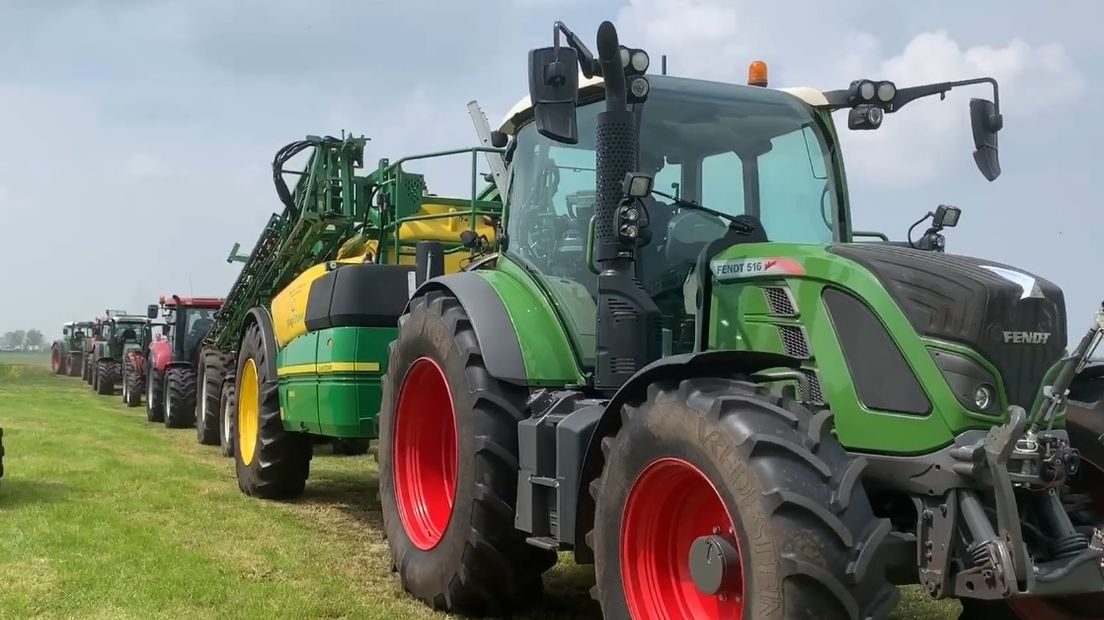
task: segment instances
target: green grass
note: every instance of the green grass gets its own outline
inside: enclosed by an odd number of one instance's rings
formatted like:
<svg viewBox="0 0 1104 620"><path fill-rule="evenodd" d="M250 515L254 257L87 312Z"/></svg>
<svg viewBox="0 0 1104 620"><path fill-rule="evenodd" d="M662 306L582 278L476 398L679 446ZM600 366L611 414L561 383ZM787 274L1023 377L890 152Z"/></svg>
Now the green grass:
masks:
<svg viewBox="0 0 1104 620"><path fill-rule="evenodd" d="M49 367L51 358L50 352L31 353L17 352L0 352L0 365L12 365Z"/></svg>
<svg viewBox="0 0 1104 620"><path fill-rule="evenodd" d="M99 397L76 378L54 376L41 367L49 357L20 365L6 353L0 357L0 415L7 453L0 495L0 618L445 618L404 594L390 568L376 497L376 471L372 457L334 457L323 447L314 459L307 494L296 502L275 503L249 499L239 493L230 460L221 458L213 448L198 445L191 431L173 431L145 422L144 409L125 409L119 397ZM529 618L597 618L600 614L586 593L593 582L593 570L564 562L548 575L548 595ZM910 590L894 619L954 619L958 604L932 605Z"/></svg>

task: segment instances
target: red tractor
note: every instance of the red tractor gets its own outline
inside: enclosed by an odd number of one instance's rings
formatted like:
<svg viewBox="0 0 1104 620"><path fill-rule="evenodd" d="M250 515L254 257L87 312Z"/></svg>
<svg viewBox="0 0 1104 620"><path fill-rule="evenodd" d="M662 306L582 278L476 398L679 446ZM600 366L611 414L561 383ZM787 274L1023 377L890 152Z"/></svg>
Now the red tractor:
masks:
<svg viewBox="0 0 1104 620"><path fill-rule="evenodd" d="M143 394L146 390L147 364L151 347L154 343L165 339L165 324L160 322L150 322L143 326L139 349L128 351L123 366L123 387L122 394L123 402L129 407L135 407L140 406Z"/></svg>
<svg viewBox="0 0 1104 620"><path fill-rule="evenodd" d="M152 319L164 316L165 323L163 327L165 337L151 340L145 363L145 386L147 405L147 419L152 422L162 422L169 428L185 428L194 425L197 390L197 374L200 345L214 321L215 312L221 307L223 300L219 298L172 296L161 296L160 303L149 305L147 314Z"/></svg>

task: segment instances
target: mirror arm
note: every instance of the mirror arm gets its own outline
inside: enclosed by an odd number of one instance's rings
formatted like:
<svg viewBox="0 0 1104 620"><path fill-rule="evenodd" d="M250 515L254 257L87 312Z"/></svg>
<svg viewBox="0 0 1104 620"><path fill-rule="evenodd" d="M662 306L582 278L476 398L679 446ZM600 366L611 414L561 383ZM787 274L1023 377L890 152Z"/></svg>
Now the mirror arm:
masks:
<svg viewBox="0 0 1104 620"><path fill-rule="evenodd" d="M580 38L561 21L554 22L554 46L558 48L560 44L560 35L562 32L567 41L567 45L575 50L579 56L580 71L587 79L591 78L596 74L600 74L600 68L593 54Z"/></svg>
<svg viewBox="0 0 1104 620"><path fill-rule="evenodd" d="M908 103L917 99L937 94L943 97L951 90L956 87L985 83L991 84L993 89L994 112L999 115L1000 110L999 97L999 88L996 80L990 77L985 77L958 81L943 82L899 89L893 100L884 106L886 113L895 112ZM823 93L828 102L828 109L832 111L853 107L850 98L851 94L848 89L827 91Z"/></svg>

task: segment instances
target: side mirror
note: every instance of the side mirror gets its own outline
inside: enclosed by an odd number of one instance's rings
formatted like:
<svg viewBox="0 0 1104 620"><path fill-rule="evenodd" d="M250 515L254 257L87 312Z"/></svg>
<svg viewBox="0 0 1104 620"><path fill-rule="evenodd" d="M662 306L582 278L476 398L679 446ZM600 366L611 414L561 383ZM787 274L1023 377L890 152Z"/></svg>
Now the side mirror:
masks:
<svg viewBox="0 0 1104 620"><path fill-rule="evenodd" d="M531 50L529 56L529 82L530 98L534 108L534 118L538 132L548 138L565 144L576 144L578 140L578 130L576 114L576 106L578 98L578 53L570 47L548 47Z"/></svg>
<svg viewBox="0 0 1104 620"><path fill-rule="evenodd" d="M998 152L997 132L1002 128L1003 124L1002 116L996 112L994 103L988 100L975 98L970 100L970 110L972 130L975 147L973 157L980 171L987 180L993 181L1001 174Z"/></svg>
<svg viewBox="0 0 1104 620"><path fill-rule="evenodd" d="M147 308L147 318L154 319L158 318L159 312L159 306L155 304L150 304Z"/></svg>
<svg viewBox="0 0 1104 620"><path fill-rule="evenodd" d="M933 226L940 228L948 228L955 227L960 219L961 209L948 205L939 205L933 215Z"/></svg>
<svg viewBox="0 0 1104 620"><path fill-rule="evenodd" d="M508 136L501 131L495 130L491 132L490 137L491 145L496 148L505 148L508 144Z"/></svg>

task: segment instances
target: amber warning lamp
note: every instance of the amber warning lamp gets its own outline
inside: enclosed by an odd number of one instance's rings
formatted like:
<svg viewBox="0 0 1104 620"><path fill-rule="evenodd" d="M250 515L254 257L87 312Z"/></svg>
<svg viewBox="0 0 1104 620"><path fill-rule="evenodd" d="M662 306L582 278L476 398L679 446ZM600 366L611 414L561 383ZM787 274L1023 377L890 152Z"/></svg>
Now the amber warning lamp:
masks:
<svg viewBox="0 0 1104 620"><path fill-rule="evenodd" d="M768 69L765 62L760 60L756 60L750 63L748 70L748 79L747 84L753 86L766 87L768 84Z"/></svg>

